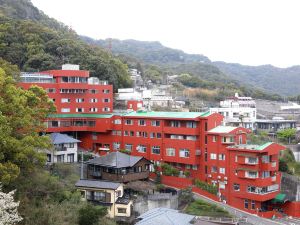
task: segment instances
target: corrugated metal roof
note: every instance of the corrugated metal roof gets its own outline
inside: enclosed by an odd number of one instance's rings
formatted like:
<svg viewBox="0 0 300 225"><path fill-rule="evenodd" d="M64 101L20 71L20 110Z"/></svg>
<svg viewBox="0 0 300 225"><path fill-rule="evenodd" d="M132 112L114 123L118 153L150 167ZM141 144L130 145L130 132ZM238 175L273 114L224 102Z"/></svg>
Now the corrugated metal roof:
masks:
<svg viewBox="0 0 300 225"><path fill-rule="evenodd" d="M100 165L108 167L121 168L130 167L134 166L137 162L141 160L144 157L138 156L130 156L130 155L119 152L111 152L104 156L98 157L90 160L86 162L87 164Z"/></svg>
<svg viewBox="0 0 300 225"><path fill-rule="evenodd" d="M113 182L104 181L94 180L78 180L75 185L77 187L85 187L92 188L107 189L116 190L120 185L121 187L121 183Z"/></svg>
<svg viewBox="0 0 300 225"><path fill-rule="evenodd" d="M135 224L137 225L190 225L191 223L190 222L196 217L191 215L180 213L177 210L165 208L155 208L151 210L150 210L138 217L138 219L142 219L140 221Z"/></svg>
<svg viewBox="0 0 300 225"><path fill-rule="evenodd" d="M47 117L50 118L110 118L114 115L112 114L94 114L83 113L79 114L51 114Z"/></svg>
<svg viewBox="0 0 300 225"><path fill-rule="evenodd" d="M272 144L274 143L272 142L267 142L267 143L260 145L246 144L242 144L229 146L226 148L238 149L253 150L261 151L263 150Z"/></svg>
<svg viewBox="0 0 300 225"><path fill-rule="evenodd" d="M214 128L208 131L208 132L213 133L229 133L238 128L239 127L225 126L218 126Z"/></svg>
<svg viewBox="0 0 300 225"><path fill-rule="evenodd" d="M200 117L205 117L209 115L209 112L187 112L168 112L146 111L135 111L122 115L125 117L149 117L166 118L187 119L191 118L192 119Z"/></svg>
<svg viewBox="0 0 300 225"><path fill-rule="evenodd" d="M73 138L65 134L57 133L51 133L50 135L52 143L55 144L72 143L78 143L82 141Z"/></svg>

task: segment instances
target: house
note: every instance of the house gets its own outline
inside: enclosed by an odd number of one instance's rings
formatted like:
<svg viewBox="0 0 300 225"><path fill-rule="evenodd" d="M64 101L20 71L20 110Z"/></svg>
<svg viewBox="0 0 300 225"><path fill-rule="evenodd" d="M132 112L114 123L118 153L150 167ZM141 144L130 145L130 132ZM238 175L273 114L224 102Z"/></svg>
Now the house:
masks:
<svg viewBox="0 0 300 225"><path fill-rule="evenodd" d="M78 143L82 142L69 136L65 134L57 133L51 133L50 135L51 141L54 147L53 149L47 151L47 163L73 163L78 161L78 154L77 152L78 148Z"/></svg>
<svg viewBox="0 0 300 225"><path fill-rule="evenodd" d="M132 211L132 201L124 195L124 191L123 184L114 182L103 181L91 180L79 180L75 185L77 189L81 190L81 195L83 199L98 205L106 206L108 210L108 217L112 218L125 217L131 217Z"/></svg>
<svg viewBox="0 0 300 225"><path fill-rule="evenodd" d="M230 97L225 99L225 100L220 102L220 107L216 108L210 108L210 113L215 113L213 112L219 113L224 116L224 121L226 125L233 126L242 126L249 129L254 129L254 125L256 120L256 113L257 115L256 105L255 101L250 97L240 97L237 92L234 97Z"/></svg>
<svg viewBox="0 0 300 225"><path fill-rule="evenodd" d="M119 152L111 152L106 155L92 159L86 162L87 166L87 175L88 179L100 179L112 181L125 182L148 179L151 162L143 157L139 156L133 156Z"/></svg>

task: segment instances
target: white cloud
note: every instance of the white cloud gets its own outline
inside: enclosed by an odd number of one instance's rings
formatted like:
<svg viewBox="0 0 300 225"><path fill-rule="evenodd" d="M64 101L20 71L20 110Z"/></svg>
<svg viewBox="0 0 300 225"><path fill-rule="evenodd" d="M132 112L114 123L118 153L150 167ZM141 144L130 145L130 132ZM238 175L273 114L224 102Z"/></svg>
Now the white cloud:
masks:
<svg viewBox="0 0 300 225"><path fill-rule="evenodd" d="M299 8L300 2L295 0L188 0L83 0L72 1L68 0L31 0L35 5L49 15L70 26L80 34L86 35L97 39L110 37L122 39L134 39L148 41L159 41L167 46L183 50L190 53L197 53L206 55L211 59L252 65L271 64L284 67L299 64L300 54L300 31L297 26L300 19Z"/></svg>

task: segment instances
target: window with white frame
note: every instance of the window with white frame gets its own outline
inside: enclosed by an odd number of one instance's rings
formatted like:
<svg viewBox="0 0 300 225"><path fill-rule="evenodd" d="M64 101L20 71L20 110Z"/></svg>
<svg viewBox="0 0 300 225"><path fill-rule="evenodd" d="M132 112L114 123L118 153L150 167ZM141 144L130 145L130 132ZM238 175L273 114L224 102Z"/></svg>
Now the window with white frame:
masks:
<svg viewBox="0 0 300 225"><path fill-rule="evenodd" d="M106 94L110 93L110 90L106 89L105 88L102 92Z"/></svg>
<svg viewBox="0 0 300 225"><path fill-rule="evenodd" d="M90 108L90 110L89 108L90 112L97 112L98 110L98 108Z"/></svg>
<svg viewBox="0 0 300 225"><path fill-rule="evenodd" d="M219 160L225 160L225 154L219 154Z"/></svg>
<svg viewBox="0 0 300 225"><path fill-rule="evenodd" d="M258 164L258 158L256 157L246 157L245 159L245 163L250 164Z"/></svg>
<svg viewBox="0 0 300 225"><path fill-rule="evenodd" d="M70 103L70 99L68 98L62 98L61 101L61 103Z"/></svg>
<svg viewBox="0 0 300 225"><path fill-rule="evenodd" d="M96 98L91 98L90 101L90 103L97 103L98 101L98 99Z"/></svg>
<svg viewBox="0 0 300 225"><path fill-rule="evenodd" d="M76 112L84 112L84 108L76 108Z"/></svg>
<svg viewBox="0 0 300 225"><path fill-rule="evenodd" d="M145 120L138 120L138 125L141 126L146 126L146 124Z"/></svg>
<svg viewBox="0 0 300 225"><path fill-rule="evenodd" d="M115 119L114 122L114 124L122 124L122 123L121 119Z"/></svg>
<svg viewBox="0 0 300 225"><path fill-rule="evenodd" d="M219 185L219 189L225 189L225 183L224 182L220 182Z"/></svg>
<svg viewBox="0 0 300 225"><path fill-rule="evenodd" d="M126 131L124 131L124 136L129 136L129 131L124 130Z"/></svg>
<svg viewBox="0 0 300 225"><path fill-rule="evenodd" d="M150 138L155 138L156 136L156 134L152 132L150 132Z"/></svg>
<svg viewBox="0 0 300 225"><path fill-rule="evenodd" d="M166 155L169 156L175 156L175 150L176 152L175 148L166 148Z"/></svg>
<svg viewBox="0 0 300 225"><path fill-rule="evenodd" d="M76 98L76 103L80 103L84 102L84 98Z"/></svg>
<svg viewBox="0 0 300 225"><path fill-rule="evenodd" d="M110 99L108 98L104 98L103 101L105 103L109 103L110 101Z"/></svg>
<svg viewBox="0 0 300 225"><path fill-rule="evenodd" d="M147 149L145 145L138 145L137 147L137 151L142 153L146 153L146 151Z"/></svg>
<svg viewBox="0 0 300 225"><path fill-rule="evenodd" d="M101 110L104 112L106 112L110 111L110 108L109 107L105 107Z"/></svg>
<svg viewBox="0 0 300 225"><path fill-rule="evenodd" d="M156 133L156 138L161 138L161 133Z"/></svg>
<svg viewBox="0 0 300 225"><path fill-rule="evenodd" d="M213 173L217 173L218 171L216 166L212 166L211 169L212 174Z"/></svg>
<svg viewBox="0 0 300 225"><path fill-rule="evenodd" d="M225 174L225 168L220 167L219 170L220 175L221 174Z"/></svg>
<svg viewBox="0 0 300 225"><path fill-rule="evenodd" d="M125 144L125 150L130 151L132 151L133 145L131 144Z"/></svg>
<svg viewBox="0 0 300 225"><path fill-rule="evenodd" d="M198 168L198 166L197 165L193 165L192 168L192 170L197 170Z"/></svg>
<svg viewBox="0 0 300 225"><path fill-rule="evenodd" d="M258 172L256 171L245 171L245 177L250 178L258 178Z"/></svg>
<svg viewBox="0 0 300 225"><path fill-rule="evenodd" d="M211 141L216 142L217 142L217 136L213 136L213 140Z"/></svg>
<svg viewBox="0 0 300 225"><path fill-rule="evenodd" d="M181 125L180 121L171 121L171 125L170 123L171 127L180 127Z"/></svg>
<svg viewBox="0 0 300 225"><path fill-rule="evenodd" d="M61 108L61 112L70 112L70 108Z"/></svg>
<svg viewBox="0 0 300 225"><path fill-rule="evenodd" d="M154 126L158 126L156 127L160 126L160 121L156 120L152 121L151 120L151 125Z"/></svg>
<svg viewBox="0 0 300 225"><path fill-rule="evenodd" d="M182 157L186 158L190 157L190 153L189 149L180 149L179 152L179 156Z"/></svg>
<svg viewBox="0 0 300 225"><path fill-rule="evenodd" d="M186 127L189 128L196 128L197 127L197 123L193 121L189 121L186 123Z"/></svg>
<svg viewBox="0 0 300 225"><path fill-rule="evenodd" d="M240 184L234 183L233 186L234 191L240 191Z"/></svg>
<svg viewBox="0 0 300 225"><path fill-rule="evenodd" d="M116 150L120 150L120 142L113 142L113 149Z"/></svg>
<svg viewBox="0 0 300 225"><path fill-rule="evenodd" d="M268 155L263 155L262 158L262 162L265 163L269 163L270 161L270 156Z"/></svg>
<svg viewBox="0 0 300 225"><path fill-rule="evenodd" d="M127 125L133 125L133 120L127 119L125 121L126 126Z"/></svg>
<svg viewBox="0 0 300 225"><path fill-rule="evenodd" d="M160 146L152 146L152 153L155 154L160 154Z"/></svg>
<svg viewBox="0 0 300 225"><path fill-rule="evenodd" d="M214 160L217 159L217 154L215 153L211 153L210 155L210 159Z"/></svg>

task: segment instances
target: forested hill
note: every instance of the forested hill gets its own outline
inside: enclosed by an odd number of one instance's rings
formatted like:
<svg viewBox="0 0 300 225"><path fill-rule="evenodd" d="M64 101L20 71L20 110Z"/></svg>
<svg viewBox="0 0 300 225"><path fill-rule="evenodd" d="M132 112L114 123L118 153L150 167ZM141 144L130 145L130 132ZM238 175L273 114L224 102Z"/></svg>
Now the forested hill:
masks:
<svg viewBox="0 0 300 225"><path fill-rule="evenodd" d="M270 65L256 66L248 66L237 64L222 62L212 62L208 57L201 55L184 53L183 51L165 47L158 42L148 42L132 40L123 40L111 39L111 46L113 54L126 54L141 60L147 63L158 65L158 66L171 68L171 72L184 72L193 74L203 79L210 81L222 81L226 83L239 83L240 85L247 86L251 88L256 87L268 92L287 96L300 94L300 66L296 66L284 69L275 67ZM103 40L95 40L85 37L80 37L84 40L90 43L99 45L107 49L109 45L109 39Z"/></svg>
<svg viewBox="0 0 300 225"><path fill-rule="evenodd" d="M0 0L0 57L9 62L18 66L21 71L36 71L61 68L61 64L68 63L79 64L81 69L86 69L90 71L91 76L95 76L108 81L114 85L114 88L127 87L131 84L126 64L122 63L117 57L113 56L101 47L91 46L80 39L76 33L63 24L49 17L38 9L28 0Z"/></svg>

